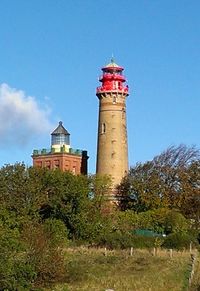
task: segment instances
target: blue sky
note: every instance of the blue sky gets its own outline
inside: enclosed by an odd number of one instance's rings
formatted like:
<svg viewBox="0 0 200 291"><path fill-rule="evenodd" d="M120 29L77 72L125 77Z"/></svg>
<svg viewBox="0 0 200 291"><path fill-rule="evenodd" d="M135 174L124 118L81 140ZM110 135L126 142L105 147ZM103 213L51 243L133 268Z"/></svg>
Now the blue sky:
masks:
<svg viewBox="0 0 200 291"><path fill-rule="evenodd" d="M171 145L185 144L200 147L200 110L200 1L190 0L94 0L1 0L0 9L0 166L18 161L24 161L27 165L31 165L31 153L34 148L50 147L50 134L61 119L71 135L71 144L73 148L88 149L89 157L89 173L95 173L98 108L98 101L95 92L102 66L108 63L113 53L117 63L125 68L124 72L127 77L131 95L127 99L127 111L129 154L129 162L130 166L137 162L149 160Z"/></svg>

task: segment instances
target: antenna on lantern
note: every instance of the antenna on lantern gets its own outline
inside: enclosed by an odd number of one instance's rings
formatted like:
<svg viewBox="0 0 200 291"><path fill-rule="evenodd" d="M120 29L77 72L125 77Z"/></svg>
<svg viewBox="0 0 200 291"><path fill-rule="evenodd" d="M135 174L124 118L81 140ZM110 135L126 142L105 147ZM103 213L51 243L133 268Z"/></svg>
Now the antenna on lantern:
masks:
<svg viewBox="0 0 200 291"><path fill-rule="evenodd" d="M111 63L114 63L114 54L112 52L111 59Z"/></svg>

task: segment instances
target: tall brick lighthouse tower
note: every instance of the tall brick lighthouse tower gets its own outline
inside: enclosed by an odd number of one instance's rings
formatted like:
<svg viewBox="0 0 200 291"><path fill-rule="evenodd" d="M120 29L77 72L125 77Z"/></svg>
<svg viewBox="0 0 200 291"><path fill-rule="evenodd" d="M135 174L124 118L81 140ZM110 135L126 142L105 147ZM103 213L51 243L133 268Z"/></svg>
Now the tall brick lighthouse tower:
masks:
<svg viewBox="0 0 200 291"><path fill-rule="evenodd" d="M122 73L123 71L123 67L119 66L111 58L111 63L102 68L103 73L99 80L102 83L100 87L97 87L96 94L99 100L99 114L98 131L97 154L97 168L96 170L97 174L107 174L112 176L113 180L113 188L122 181L121 180L128 171L128 152L127 137L126 114L126 98L129 94L127 85L125 85L126 79Z"/></svg>

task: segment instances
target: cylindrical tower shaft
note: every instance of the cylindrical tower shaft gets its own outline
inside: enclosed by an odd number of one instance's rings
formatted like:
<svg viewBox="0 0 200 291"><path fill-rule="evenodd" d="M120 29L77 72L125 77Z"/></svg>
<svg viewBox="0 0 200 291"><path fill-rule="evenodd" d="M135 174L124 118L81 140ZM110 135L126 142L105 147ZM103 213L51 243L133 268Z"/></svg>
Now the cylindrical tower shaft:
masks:
<svg viewBox="0 0 200 291"><path fill-rule="evenodd" d="M127 137L126 114L126 98L128 95L128 86L124 85L126 79L122 74L123 68L112 62L102 69L104 73L100 79L102 86L98 87L96 95L99 99L99 116L98 131L97 154L97 168L96 170L97 174L107 174L112 176L113 180L113 185L114 187L121 182L122 179L128 171L128 152Z"/></svg>

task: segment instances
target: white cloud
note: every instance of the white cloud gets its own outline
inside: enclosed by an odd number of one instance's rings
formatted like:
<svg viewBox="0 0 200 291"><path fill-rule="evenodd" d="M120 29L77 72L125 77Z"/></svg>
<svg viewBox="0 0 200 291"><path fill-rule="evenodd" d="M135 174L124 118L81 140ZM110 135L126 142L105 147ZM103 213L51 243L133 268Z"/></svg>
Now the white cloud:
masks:
<svg viewBox="0 0 200 291"><path fill-rule="evenodd" d="M35 137L44 134L49 134L52 128L52 126L49 120L49 116L50 110L47 108L40 108L35 98L27 95L23 92L25 91L15 89L4 83L0 85L0 144L9 147L9 145L20 146L25 144Z"/></svg>

